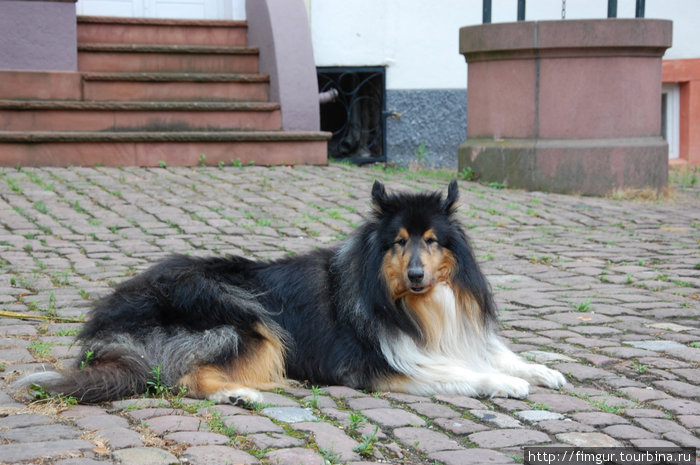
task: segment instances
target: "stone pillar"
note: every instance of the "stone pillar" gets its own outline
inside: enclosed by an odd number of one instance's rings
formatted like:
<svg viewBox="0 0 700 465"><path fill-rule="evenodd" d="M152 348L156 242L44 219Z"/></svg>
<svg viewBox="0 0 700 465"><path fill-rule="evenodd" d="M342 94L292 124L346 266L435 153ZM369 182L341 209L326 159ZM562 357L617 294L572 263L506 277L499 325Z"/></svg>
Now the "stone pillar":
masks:
<svg viewBox="0 0 700 465"><path fill-rule="evenodd" d="M460 29L460 51L468 62L467 111L467 140L459 148L459 170L469 168L484 181L499 182L516 188L603 196L618 189L635 188L663 189L667 184L668 148L661 136L661 56L671 44L672 22L664 20L632 19L603 19L504 23L465 27Z"/></svg>

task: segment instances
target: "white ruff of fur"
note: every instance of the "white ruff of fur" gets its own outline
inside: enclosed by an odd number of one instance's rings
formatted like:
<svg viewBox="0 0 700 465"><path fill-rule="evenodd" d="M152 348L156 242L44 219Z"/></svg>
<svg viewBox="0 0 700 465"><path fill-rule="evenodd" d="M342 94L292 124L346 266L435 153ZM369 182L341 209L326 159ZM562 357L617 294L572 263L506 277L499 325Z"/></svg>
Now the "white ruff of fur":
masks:
<svg viewBox="0 0 700 465"><path fill-rule="evenodd" d="M431 299L430 305L434 318L442 318L443 331L435 348L420 347L409 335L403 334L382 337L380 344L382 352L392 368L410 378L409 384L403 387L410 393L425 395L440 393L451 394L523 397L527 395L530 382L558 388L566 382L561 374L542 365L527 363L505 346L492 331L476 328L463 311L458 310L454 293L448 285L440 283L424 298Z"/></svg>

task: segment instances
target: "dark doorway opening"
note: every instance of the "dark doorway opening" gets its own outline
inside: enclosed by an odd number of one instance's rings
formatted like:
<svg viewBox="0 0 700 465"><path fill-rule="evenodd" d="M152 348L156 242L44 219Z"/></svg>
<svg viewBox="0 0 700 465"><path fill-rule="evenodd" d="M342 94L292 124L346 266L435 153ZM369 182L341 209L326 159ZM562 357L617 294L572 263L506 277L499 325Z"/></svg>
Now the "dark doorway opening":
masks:
<svg viewBox="0 0 700 465"><path fill-rule="evenodd" d="M333 133L328 145L329 158L339 161L346 161L354 163L366 163L386 161L385 135L386 131L385 114L385 69L381 67L354 67L350 68L330 67L317 68L319 92L323 95L320 109L321 129Z"/></svg>

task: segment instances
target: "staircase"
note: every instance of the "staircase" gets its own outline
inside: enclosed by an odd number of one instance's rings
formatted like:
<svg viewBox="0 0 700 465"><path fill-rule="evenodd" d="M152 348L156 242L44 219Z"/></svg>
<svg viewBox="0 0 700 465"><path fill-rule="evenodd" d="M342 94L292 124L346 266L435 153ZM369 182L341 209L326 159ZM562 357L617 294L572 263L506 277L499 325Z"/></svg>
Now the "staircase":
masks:
<svg viewBox="0 0 700 465"><path fill-rule="evenodd" d="M77 26L78 46L78 73L0 72L0 165L9 166L69 165L142 166L191 166L201 164L324 164L327 160L327 132L282 131L280 104L268 100L269 77L258 73L258 49L246 46L246 22L238 21L168 20L132 18L79 17Z"/></svg>

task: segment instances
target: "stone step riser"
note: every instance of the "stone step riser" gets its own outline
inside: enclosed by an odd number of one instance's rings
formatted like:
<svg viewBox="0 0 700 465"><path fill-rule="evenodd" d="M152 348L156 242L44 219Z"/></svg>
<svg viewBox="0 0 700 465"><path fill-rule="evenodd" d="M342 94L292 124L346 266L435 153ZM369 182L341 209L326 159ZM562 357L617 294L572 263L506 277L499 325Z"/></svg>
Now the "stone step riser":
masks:
<svg viewBox="0 0 700 465"><path fill-rule="evenodd" d="M238 141L204 142L195 141L121 142L117 141L101 142L78 142L74 141L33 143L4 143L0 137L0 166L97 166L138 166L153 167L160 166L164 160L168 166L195 166L203 164L215 166L221 163L226 165L255 163L257 165L325 164L327 160L327 144L325 140L311 141Z"/></svg>
<svg viewBox="0 0 700 465"><path fill-rule="evenodd" d="M258 73L258 56L254 54L202 54L168 52L133 52L84 50L78 52L78 70L85 72L173 72L196 73Z"/></svg>
<svg viewBox="0 0 700 465"><path fill-rule="evenodd" d="M138 44L191 45L246 46L247 28L245 22L229 22L225 24L213 21L154 21L149 24L131 19L105 18L98 19L78 18L77 37L79 43Z"/></svg>
<svg viewBox="0 0 700 465"><path fill-rule="evenodd" d="M135 130L140 131L219 130L241 129L246 130L279 130L281 126L280 110L264 111L180 111L158 110L147 111L141 110L62 110L46 109L25 111L7 110L0 110L0 131L102 131Z"/></svg>
<svg viewBox="0 0 700 465"><path fill-rule="evenodd" d="M84 99L94 101L191 101L195 100L208 101L254 101L263 102L268 100L268 93L269 85L265 82L157 82L120 81L85 81L84 86Z"/></svg>

